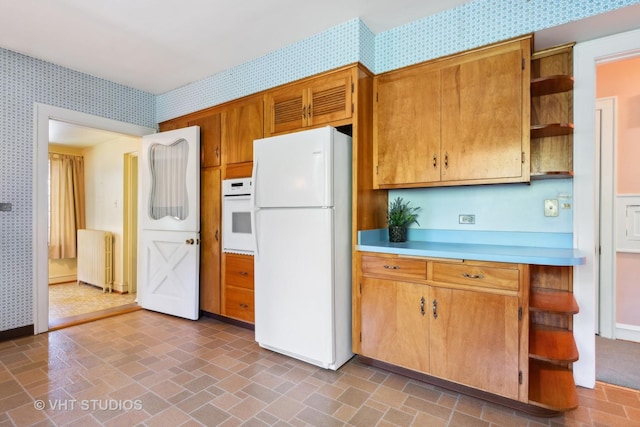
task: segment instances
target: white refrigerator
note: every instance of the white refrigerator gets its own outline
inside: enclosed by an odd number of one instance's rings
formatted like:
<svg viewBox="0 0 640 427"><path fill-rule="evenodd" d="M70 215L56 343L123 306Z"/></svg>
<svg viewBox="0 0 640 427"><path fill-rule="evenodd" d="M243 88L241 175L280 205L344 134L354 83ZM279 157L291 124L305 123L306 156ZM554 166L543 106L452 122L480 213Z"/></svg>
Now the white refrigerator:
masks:
<svg viewBox="0 0 640 427"><path fill-rule="evenodd" d="M253 227L256 243L254 256L255 272L255 338L260 346L324 368L336 370L353 356L351 349L351 138L331 127L316 129L262 139L254 141L253 186Z"/></svg>

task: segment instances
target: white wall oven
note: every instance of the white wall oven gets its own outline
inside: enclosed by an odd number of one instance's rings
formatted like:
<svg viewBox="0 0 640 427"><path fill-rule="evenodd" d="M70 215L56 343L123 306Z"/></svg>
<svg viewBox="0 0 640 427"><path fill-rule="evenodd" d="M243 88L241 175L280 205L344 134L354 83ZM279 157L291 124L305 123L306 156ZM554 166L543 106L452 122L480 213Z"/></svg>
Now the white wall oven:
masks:
<svg viewBox="0 0 640 427"><path fill-rule="evenodd" d="M251 219L250 200L253 189L251 177L234 179L223 180L222 185L222 244L224 252L231 253L253 255L254 251L254 239L251 226Z"/></svg>

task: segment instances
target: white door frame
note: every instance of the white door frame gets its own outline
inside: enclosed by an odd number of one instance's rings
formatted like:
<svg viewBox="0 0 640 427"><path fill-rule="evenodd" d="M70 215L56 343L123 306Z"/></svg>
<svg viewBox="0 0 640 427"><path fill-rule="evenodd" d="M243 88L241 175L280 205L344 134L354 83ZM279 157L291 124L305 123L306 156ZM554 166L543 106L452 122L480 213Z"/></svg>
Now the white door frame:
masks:
<svg viewBox="0 0 640 427"><path fill-rule="evenodd" d="M574 146L574 245L586 258L586 264L574 267L574 293L581 311L574 317L574 335L581 356L573 366L574 377L577 385L591 388L595 387L595 326L597 313L596 300L597 283L596 271L597 231L598 227L597 216L598 203L596 198L599 179L596 175L595 125L594 118L596 99L596 64L633 56L640 54L640 30L634 30L574 45L574 121L575 125Z"/></svg>
<svg viewBox="0 0 640 427"><path fill-rule="evenodd" d="M615 239L616 221L614 209L615 204L616 172L616 131L617 97L596 98L596 118L598 118L596 130L596 154L599 154L599 162L595 163L599 171L596 175L600 177L599 194L599 264L599 288L596 294L598 314L596 331L600 336L608 338L615 338L615 291L616 287L615 260Z"/></svg>
<svg viewBox="0 0 640 427"><path fill-rule="evenodd" d="M137 293L137 287L138 225L138 152L124 153L124 185L123 192L124 196L123 211L123 217L124 221L123 226L123 289L130 293Z"/></svg>
<svg viewBox="0 0 640 427"><path fill-rule="evenodd" d="M48 171L49 120L53 119L79 125L134 136L141 136L155 133L156 129L131 124L89 114L34 102L34 140L33 163L33 224L32 233L34 253L33 270L33 313L34 333L39 334L48 331L48 313L49 309L48 292L48 225L47 221Z"/></svg>

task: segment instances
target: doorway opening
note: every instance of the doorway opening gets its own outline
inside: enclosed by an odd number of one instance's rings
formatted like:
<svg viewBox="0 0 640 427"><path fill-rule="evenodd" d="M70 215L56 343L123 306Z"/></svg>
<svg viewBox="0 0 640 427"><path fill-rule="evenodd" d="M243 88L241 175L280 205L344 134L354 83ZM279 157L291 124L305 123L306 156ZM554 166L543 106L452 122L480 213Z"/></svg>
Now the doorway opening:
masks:
<svg viewBox="0 0 640 427"><path fill-rule="evenodd" d="M130 124L61 108L36 103L34 107L36 147L34 161L34 245L35 249L34 262L34 333L41 333L49 330L49 295L48 222L48 163L49 143L56 140L50 136L49 122L53 121L94 131L98 130L118 134L119 138L139 140L141 136L155 133L155 129ZM118 146L121 142L104 147L93 155L93 164L107 165L106 156L114 157L111 163L120 165L119 169L105 168L103 175L94 174L91 183L86 187L95 189L90 194L91 205L87 210L92 218L87 223L87 228L111 228L116 212L120 222L116 229L114 242L119 249L114 252L114 276L116 280L114 289L128 292L122 279L123 265L123 241L124 217L135 215L131 204L137 193L129 189L129 201L125 204L124 195L126 186L137 188L137 180L129 179L125 185L124 161L126 153L136 160L129 160L131 174L136 173L137 167L130 165L136 161L139 142L134 148ZM85 315L81 314L66 325L80 323L113 314L109 313L110 309L105 309ZM128 226L131 234L138 234L131 228L137 224L129 221ZM129 239L128 244L131 251L136 240ZM137 304L127 309L138 309ZM101 287L97 292L103 294ZM78 287L77 281L72 284ZM111 185L115 181L120 184ZM129 209L127 214L123 209ZM60 324L52 327L59 328Z"/></svg>
<svg viewBox="0 0 640 427"><path fill-rule="evenodd" d="M596 297L598 313L596 327L596 380L640 390L640 367L636 364L640 353L640 318L635 303L640 297L640 284L637 280L640 270L640 233L634 233L633 225L640 216L640 182L638 178L636 160L640 154L635 142L640 120L637 116L637 101L640 97L640 86L637 82L640 75L640 55L635 54L619 59L598 63L596 67L596 105L595 128L597 164L599 171L599 259L598 290Z"/></svg>
<svg viewBox="0 0 640 427"><path fill-rule="evenodd" d="M50 252L48 261L49 275L49 329L56 329L94 319L98 316L113 314L136 307L135 270L124 280L123 272L131 273L132 269L128 257L137 251L135 245L138 240L129 236L137 233L135 217L137 213L137 154L141 138L49 119L49 185L59 188L58 175L53 173L54 165L64 158L69 162L74 161L81 165L80 180L74 187L75 198L71 193L66 199L73 201L82 218L76 218L75 224L60 227L103 231L112 238L106 240L83 239L82 247L78 238L77 256L59 256ZM49 235L55 226L52 219L60 217L52 213L61 206L56 200L65 198L65 191L49 191ZM76 240L76 232L71 232L68 237ZM101 256L90 256L86 252ZM107 293L103 286L110 288ZM133 255L133 263L138 258Z"/></svg>

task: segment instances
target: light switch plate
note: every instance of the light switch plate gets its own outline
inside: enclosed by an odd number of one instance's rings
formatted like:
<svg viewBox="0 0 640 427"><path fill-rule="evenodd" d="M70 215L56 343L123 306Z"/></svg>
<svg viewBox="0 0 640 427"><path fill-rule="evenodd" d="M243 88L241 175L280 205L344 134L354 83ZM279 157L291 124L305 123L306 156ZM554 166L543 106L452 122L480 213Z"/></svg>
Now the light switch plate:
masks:
<svg viewBox="0 0 640 427"><path fill-rule="evenodd" d="M544 215L547 217L556 217L559 215L558 204L558 200L556 199L546 199L544 202Z"/></svg>

